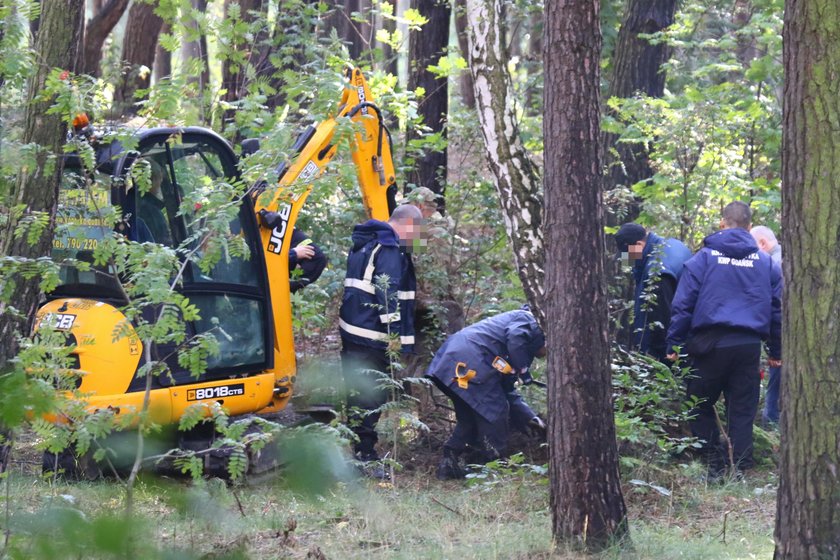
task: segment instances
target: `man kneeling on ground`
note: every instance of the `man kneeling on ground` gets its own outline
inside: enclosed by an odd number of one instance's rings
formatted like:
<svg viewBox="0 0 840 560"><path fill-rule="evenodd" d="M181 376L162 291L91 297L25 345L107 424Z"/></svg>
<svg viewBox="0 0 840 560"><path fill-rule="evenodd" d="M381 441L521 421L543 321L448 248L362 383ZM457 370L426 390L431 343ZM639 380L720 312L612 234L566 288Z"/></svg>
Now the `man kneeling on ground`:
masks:
<svg viewBox="0 0 840 560"><path fill-rule="evenodd" d="M520 377L525 384L531 381L528 371L534 357L544 357L546 352L544 335L530 311L525 308L487 318L450 336L436 354L427 373L438 388L452 400L456 415L456 425L452 434L444 446L443 458L437 469L437 479L464 478L465 472L458 460L468 448L476 452L478 462L488 462L503 456L507 447L509 426L525 431L545 432L545 424L530 408L515 389L515 383Z"/></svg>

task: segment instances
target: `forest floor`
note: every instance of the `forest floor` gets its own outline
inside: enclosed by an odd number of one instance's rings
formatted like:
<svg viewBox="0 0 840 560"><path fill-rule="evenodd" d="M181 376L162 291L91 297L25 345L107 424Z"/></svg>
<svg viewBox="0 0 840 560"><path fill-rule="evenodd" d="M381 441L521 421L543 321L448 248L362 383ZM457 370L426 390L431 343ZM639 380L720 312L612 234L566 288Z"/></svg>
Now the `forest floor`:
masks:
<svg viewBox="0 0 840 560"><path fill-rule="evenodd" d="M280 478L269 478L234 488L214 478L197 485L185 480L149 478L140 481L135 497L137 510L146 521L132 525L133 538L150 540L158 550L192 551L186 555L170 553L167 558L341 559L362 558L448 559L487 558L509 559L578 558L574 553L552 551L551 526L547 480L526 467L513 474L490 471L484 479L444 482L435 481L432 456L413 459L407 450L405 460L412 468L397 474L393 483L378 483L364 479L343 483L325 493L306 497L284 489ZM696 463L637 468L632 477L625 477L624 494L629 509L632 548L618 544L599 559L763 559L772 557L777 475L768 469L751 472L745 480L707 486L702 480L703 469ZM64 483L41 479L34 461L21 461L25 450L13 466L5 499L13 530L39 538L24 524L14 522L52 503L68 505L89 520L119 518L124 512L124 489L115 481Z"/></svg>

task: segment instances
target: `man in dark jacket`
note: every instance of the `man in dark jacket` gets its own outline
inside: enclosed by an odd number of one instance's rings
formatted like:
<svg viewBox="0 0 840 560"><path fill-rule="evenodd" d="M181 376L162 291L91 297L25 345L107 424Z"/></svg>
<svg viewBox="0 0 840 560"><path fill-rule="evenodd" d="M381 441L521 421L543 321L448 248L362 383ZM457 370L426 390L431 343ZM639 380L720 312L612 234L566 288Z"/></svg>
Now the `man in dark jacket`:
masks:
<svg viewBox="0 0 840 560"><path fill-rule="evenodd" d="M289 255L290 287L292 294L313 283L320 277L327 264L327 258L319 247L303 232L295 228L292 233L291 248ZM297 274L296 270L301 270Z"/></svg>
<svg viewBox="0 0 840 560"><path fill-rule="evenodd" d="M496 459L504 454L507 446L509 425L524 430L529 426L544 432L545 426L515 389L514 384L520 376L526 383L530 380L529 369L534 357L545 357L545 337L530 311L525 308L487 318L450 336L435 355L427 374L439 389L453 401L457 421L453 433L444 445L443 458L436 473L439 479L460 478L466 475L459 463L459 456L470 447L477 452L479 461L484 462Z"/></svg>
<svg viewBox="0 0 840 560"><path fill-rule="evenodd" d="M781 301L782 279L780 268L766 253L760 252L750 233L751 211L745 203L733 202L724 208L721 230L704 239L704 248L686 263L673 303L671 323L667 339L668 349L685 346L695 370L695 376L689 380L688 395L702 400L695 408L691 425L694 435L702 441L704 458L708 461L710 479L719 478L731 463L739 471L753 467L753 426L759 399L760 379L759 366L762 340L769 340L770 366L781 366ZM722 391L726 400L726 419L729 445L721 446L714 406ZM669 359L677 359L677 352L672 350Z"/></svg>
<svg viewBox="0 0 840 560"><path fill-rule="evenodd" d="M367 462L380 459L374 447L377 442L376 424L380 415L376 410L387 401L388 393L380 387L380 376L390 372L389 345L398 340L403 353L412 353L414 342L414 299L416 282L413 263L409 249L413 241L421 236L422 218L420 210L410 204L396 207L388 222L373 220L355 226L352 237L354 245L349 254L339 324L342 343L342 367L348 390L347 404L350 409L350 426L360 440L355 445L355 454L359 460Z"/></svg>
<svg viewBox="0 0 840 560"><path fill-rule="evenodd" d="M667 353L665 340L670 321L672 302L684 264L692 255L691 250L679 240L672 238L665 239L635 223L628 223L623 225L614 236L620 252L625 253L633 266L633 274L635 281L633 335L633 348L663 362Z"/></svg>

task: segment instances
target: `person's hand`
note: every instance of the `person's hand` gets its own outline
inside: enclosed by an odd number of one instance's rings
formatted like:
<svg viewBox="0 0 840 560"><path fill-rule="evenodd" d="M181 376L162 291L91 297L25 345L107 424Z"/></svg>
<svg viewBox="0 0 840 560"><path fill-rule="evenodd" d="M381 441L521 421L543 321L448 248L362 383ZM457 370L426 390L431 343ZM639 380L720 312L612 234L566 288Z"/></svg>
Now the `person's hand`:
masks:
<svg viewBox="0 0 840 560"><path fill-rule="evenodd" d="M777 368L782 367L782 361L781 359L777 359L769 358L768 360L768 364L770 367Z"/></svg>
<svg viewBox="0 0 840 560"><path fill-rule="evenodd" d="M292 249L295 253L298 260L304 260L313 258L315 254L314 248L310 245L305 245L301 246L297 246Z"/></svg>
<svg viewBox="0 0 840 560"><path fill-rule="evenodd" d="M674 362L676 362L678 358L678 354L674 352L671 353L666 355L666 358L671 361Z"/></svg>

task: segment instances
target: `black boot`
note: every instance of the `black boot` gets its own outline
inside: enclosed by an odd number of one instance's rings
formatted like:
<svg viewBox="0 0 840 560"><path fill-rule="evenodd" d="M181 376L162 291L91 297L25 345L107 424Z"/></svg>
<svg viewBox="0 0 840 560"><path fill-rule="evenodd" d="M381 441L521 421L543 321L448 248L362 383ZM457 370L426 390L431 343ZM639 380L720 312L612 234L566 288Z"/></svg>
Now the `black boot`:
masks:
<svg viewBox="0 0 840 560"><path fill-rule="evenodd" d="M443 457L437 468L436 477L439 480L461 479L466 476L466 472L460 464L458 457L458 453L451 449L444 448Z"/></svg>

